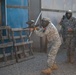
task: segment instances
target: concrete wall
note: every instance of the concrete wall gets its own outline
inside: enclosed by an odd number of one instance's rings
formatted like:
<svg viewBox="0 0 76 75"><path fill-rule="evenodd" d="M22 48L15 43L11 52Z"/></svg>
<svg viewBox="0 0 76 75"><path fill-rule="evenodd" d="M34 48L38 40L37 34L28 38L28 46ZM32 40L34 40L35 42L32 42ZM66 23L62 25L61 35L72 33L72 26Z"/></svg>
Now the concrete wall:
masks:
<svg viewBox="0 0 76 75"><path fill-rule="evenodd" d="M41 1L42 0L29 0L29 19L31 20L32 19L36 21L37 18L41 10L41 3L40 5ZM31 40L32 38L34 42L33 45L34 50L39 51L40 51L40 37L36 36L37 35L33 33L32 36ZM38 22L39 24L39 21Z"/></svg>
<svg viewBox="0 0 76 75"><path fill-rule="evenodd" d="M76 0L41 0L41 5L42 13L43 11L42 17L46 17L50 18L50 19L54 24L56 27L60 21L62 17L65 13L66 10L72 10L73 12L73 16L75 16L76 14L76 8L75 10L76 6Z"/></svg>

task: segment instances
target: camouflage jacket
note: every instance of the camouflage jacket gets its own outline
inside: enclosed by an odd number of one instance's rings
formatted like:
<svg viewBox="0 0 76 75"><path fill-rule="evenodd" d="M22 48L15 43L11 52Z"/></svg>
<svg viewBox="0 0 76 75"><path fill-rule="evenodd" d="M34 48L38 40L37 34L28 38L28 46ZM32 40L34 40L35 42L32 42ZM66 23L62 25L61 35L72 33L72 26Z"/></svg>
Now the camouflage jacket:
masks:
<svg viewBox="0 0 76 75"><path fill-rule="evenodd" d="M35 30L35 32L38 36L43 37L43 36L47 36L48 43L50 41L56 40L56 39L60 40L60 38L57 28L53 25L54 24L50 22L48 26L46 28L45 32L42 32L45 30L42 28L38 29L40 30Z"/></svg>
<svg viewBox="0 0 76 75"><path fill-rule="evenodd" d="M65 35L69 34L74 35L74 34L76 31L76 18L72 17L72 18L68 20L65 16L64 20L63 17L60 23L60 24L62 27L62 33ZM68 32L68 28L70 28L74 31L70 33L71 32Z"/></svg>

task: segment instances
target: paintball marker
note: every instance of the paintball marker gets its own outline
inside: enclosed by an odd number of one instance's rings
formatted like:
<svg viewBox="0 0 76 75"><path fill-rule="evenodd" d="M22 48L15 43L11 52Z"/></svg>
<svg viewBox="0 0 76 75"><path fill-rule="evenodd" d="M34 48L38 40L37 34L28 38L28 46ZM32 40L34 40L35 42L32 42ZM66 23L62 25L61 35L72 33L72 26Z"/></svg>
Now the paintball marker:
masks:
<svg viewBox="0 0 76 75"><path fill-rule="evenodd" d="M38 25L33 24L35 23L34 20L31 20L25 23L28 24L28 28L34 28L40 26Z"/></svg>
<svg viewBox="0 0 76 75"><path fill-rule="evenodd" d="M40 25L34 25L35 21L34 23L34 20L31 20L25 23L28 24L28 28L33 28L34 29L38 27ZM30 32L29 38L31 36L33 32Z"/></svg>
<svg viewBox="0 0 76 75"><path fill-rule="evenodd" d="M33 21L35 20L32 20L25 23L29 25L28 28L35 28L39 26L38 24L37 26L37 23L42 13L43 12L40 12L36 20L36 22ZM30 37L31 36L33 32L31 32L29 36Z"/></svg>

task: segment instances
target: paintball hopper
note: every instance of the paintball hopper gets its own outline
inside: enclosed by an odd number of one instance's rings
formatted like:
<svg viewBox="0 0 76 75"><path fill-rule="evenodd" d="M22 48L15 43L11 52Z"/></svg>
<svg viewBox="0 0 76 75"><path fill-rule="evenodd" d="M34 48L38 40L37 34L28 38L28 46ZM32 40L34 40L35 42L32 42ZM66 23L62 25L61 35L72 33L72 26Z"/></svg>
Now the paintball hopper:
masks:
<svg viewBox="0 0 76 75"><path fill-rule="evenodd" d="M30 28L34 26L35 21L33 20L31 20L25 23L28 24L29 29Z"/></svg>
<svg viewBox="0 0 76 75"><path fill-rule="evenodd" d="M35 25L34 23L36 22L33 20L31 20L25 23L28 24L28 28L33 28L38 26L40 25Z"/></svg>
<svg viewBox="0 0 76 75"><path fill-rule="evenodd" d="M26 22L26 24L30 25L34 23L34 20L29 20L31 21Z"/></svg>

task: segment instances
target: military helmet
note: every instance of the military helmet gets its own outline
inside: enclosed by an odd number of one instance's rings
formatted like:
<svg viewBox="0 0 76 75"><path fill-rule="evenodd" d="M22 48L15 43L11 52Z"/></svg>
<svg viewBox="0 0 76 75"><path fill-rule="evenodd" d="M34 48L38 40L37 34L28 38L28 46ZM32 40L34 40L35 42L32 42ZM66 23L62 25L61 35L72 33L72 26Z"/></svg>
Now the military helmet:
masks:
<svg viewBox="0 0 76 75"><path fill-rule="evenodd" d="M67 13L65 14L68 20L69 19L72 17L72 12L73 11L69 10L65 12Z"/></svg>

